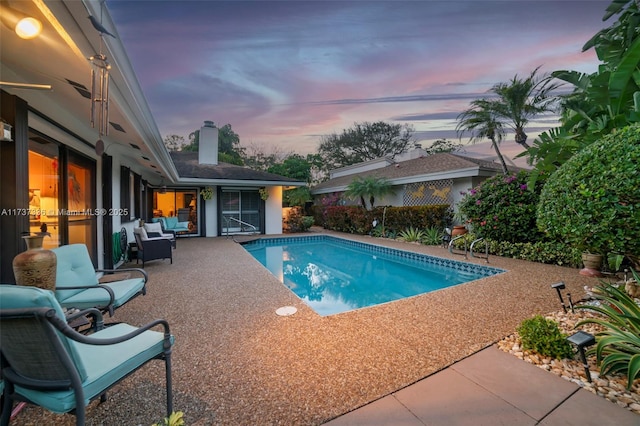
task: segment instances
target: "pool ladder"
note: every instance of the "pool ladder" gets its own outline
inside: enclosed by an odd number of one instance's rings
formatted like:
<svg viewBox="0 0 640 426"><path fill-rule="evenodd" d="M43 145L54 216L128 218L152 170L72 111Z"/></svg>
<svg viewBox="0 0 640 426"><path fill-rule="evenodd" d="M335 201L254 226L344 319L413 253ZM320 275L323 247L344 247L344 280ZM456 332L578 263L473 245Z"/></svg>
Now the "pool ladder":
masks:
<svg viewBox="0 0 640 426"><path fill-rule="evenodd" d="M453 238L449 241L448 249L451 254L462 255L465 259L469 258L467 256L468 251L472 257L485 259L486 263L489 263L488 256L488 245L485 240L485 252L484 256L474 254L474 246L479 242L484 241L484 238L479 238L475 240L471 243L470 247L468 248L466 240L464 240L464 251L454 251L454 245L455 241L465 236L464 234Z"/></svg>

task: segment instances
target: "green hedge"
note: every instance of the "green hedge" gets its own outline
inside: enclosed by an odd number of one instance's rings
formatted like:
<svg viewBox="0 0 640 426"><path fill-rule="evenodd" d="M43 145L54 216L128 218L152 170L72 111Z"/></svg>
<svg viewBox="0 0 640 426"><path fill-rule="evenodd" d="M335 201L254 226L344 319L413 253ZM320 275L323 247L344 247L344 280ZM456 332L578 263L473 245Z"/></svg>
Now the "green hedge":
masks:
<svg viewBox="0 0 640 426"><path fill-rule="evenodd" d="M397 233L410 227L421 229L436 227L444 229L451 221L450 205L426 205L413 207L377 207L372 210L366 210L359 206L331 206L323 207L315 206L312 211L317 224L322 226L326 229L342 232L365 235L371 233L373 229L373 220L377 221L378 227L384 226L386 233Z"/></svg>
<svg viewBox="0 0 640 426"><path fill-rule="evenodd" d="M541 263L573 267L580 267L582 263L581 258L581 251L564 243L552 241L543 241L516 243L486 239L482 242L476 243L474 250L475 252L484 253L485 247L484 242L486 241L489 245L489 254L503 257L507 257ZM467 248L478 237L474 234L470 233L463 238L467 241ZM462 238L456 241L456 248L461 249L465 246Z"/></svg>

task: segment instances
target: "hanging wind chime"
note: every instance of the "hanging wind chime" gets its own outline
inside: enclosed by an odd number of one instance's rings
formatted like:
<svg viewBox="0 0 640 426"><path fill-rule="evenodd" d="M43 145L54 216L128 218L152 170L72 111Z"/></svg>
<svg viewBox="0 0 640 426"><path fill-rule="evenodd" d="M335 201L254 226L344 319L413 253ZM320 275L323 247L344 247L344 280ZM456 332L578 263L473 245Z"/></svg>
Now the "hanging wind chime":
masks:
<svg viewBox="0 0 640 426"><path fill-rule="evenodd" d="M95 129L97 125L99 136L108 135L109 93L109 71L111 67L104 54L100 53L90 57L92 67L91 74L91 124Z"/></svg>
<svg viewBox="0 0 640 426"><path fill-rule="evenodd" d="M115 36L106 30L102 24L96 20L94 16L88 16L94 28L100 33L100 53L94 55L89 58L91 65L91 112L90 117L92 128L98 128L99 136L95 147L97 155L102 155L104 151L104 142L101 137L108 135L109 117L109 73L111 66L108 61L106 55L102 53L103 42L105 33L115 38Z"/></svg>

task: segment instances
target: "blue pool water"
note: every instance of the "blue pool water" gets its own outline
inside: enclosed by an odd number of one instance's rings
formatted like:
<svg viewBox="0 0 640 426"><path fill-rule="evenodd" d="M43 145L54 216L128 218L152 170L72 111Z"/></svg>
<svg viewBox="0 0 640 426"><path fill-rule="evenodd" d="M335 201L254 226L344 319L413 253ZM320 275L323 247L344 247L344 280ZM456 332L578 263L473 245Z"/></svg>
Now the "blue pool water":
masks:
<svg viewBox="0 0 640 426"><path fill-rule="evenodd" d="M500 269L378 246L327 236L272 238L257 240L243 245L245 249L317 313L324 316L380 304L437 290L504 272Z"/></svg>

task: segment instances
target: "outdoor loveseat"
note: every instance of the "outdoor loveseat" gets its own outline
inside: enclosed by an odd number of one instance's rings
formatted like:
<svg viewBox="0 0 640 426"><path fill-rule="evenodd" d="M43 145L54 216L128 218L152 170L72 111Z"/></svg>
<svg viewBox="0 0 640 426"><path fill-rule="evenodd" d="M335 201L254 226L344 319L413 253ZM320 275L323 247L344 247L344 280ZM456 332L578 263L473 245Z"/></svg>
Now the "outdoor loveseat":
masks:
<svg viewBox="0 0 640 426"><path fill-rule="evenodd" d="M151 222L162 222L163 232L172 232L176 234L182 233L186 233L190 231L189 226L189 221L184 221L180 222L177 216L172 216L168 217L163 217L153 218Z"/></svg>

